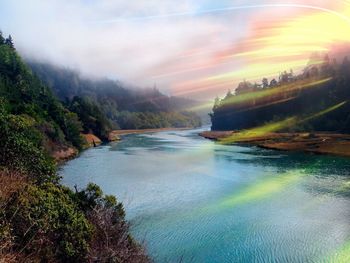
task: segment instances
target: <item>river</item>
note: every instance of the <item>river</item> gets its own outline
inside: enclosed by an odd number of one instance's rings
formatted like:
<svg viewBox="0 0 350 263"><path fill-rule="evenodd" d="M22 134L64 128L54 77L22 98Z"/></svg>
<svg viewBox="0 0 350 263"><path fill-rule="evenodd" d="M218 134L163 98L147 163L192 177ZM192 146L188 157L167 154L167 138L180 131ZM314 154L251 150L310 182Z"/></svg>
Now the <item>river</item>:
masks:
<svg viewBox="0 0 350 263"><path fill-rule="evenodd" d="M148 134L125 135L122 141L108 144L86 150L77 158L68 162L60 169L65 185L83 187L90 182L98 183L106 194L115 194L124 204L128 218L132 225L132 234L140 241L145 241L148 252L156 262L350 262L350 159L327 156L320 156L308 154L279 152L251 147L222 145L202 138L197 135L200 130L188 130L184 131L171 131Z"/></svg>

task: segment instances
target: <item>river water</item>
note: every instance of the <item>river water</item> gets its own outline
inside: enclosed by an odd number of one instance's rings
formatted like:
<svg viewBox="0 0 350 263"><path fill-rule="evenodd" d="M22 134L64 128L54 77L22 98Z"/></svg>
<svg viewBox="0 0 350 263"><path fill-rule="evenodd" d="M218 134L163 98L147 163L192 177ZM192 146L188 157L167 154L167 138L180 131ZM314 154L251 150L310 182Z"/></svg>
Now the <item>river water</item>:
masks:
<svg viewBox="0 0 350 263"><path fill-rule="evenodd" d="M89 182L98 183L106 194L115 194L124 204L128 219L132 224L132 233L137 240L145 242L148 252L156 262L350 262L350 159L335 157L296 153L279 152L251 147L222 145L202 138L197 135L199 130L165 132L124 136L122 141L101 146L84 151L81 156L67 163L60 171L64 183L70 186L84 187Z"/></svg>

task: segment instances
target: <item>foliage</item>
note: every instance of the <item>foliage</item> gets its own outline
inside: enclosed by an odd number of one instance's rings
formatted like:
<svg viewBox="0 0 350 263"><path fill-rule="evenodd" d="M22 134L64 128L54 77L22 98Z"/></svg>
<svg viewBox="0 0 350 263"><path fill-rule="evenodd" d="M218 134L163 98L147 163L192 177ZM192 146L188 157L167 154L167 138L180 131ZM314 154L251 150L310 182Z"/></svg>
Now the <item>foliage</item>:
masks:
<svg viewBox="0 0 350 263"><path fill-rule="evenodd" d="M95 229L92 239L91 246L89 252L89 257L94 259L99 262L150 262L149 258L145 254L144 249L133 240L129 233L129 225L125 218L125 213L122 204L118 202L114 196L104 195L101 189L97 185L90 183L86 189L76 192L75 197L81 208L86 214L88 219L94 225Z"/></svg>
<svg viewBox="0 0 350 263"><path fill-rule="evenodd" d="M69 262L83 261L86 257L92 232L92 227L82 212L78 210L76 205L68 194L69 190L61 186L51 183L45 183L39 187L30 183L21 191L12 197L6 209L6 217L10 223L13 230L12 233L15 238L16 247L24 249L25 254L34 254L42 260L47 261L54 259Z"/></svg>
<svg viewBox="0 0 350 263"><path fill-rule="evenodd" d="M195 114L191 112L184 112L180 113L176 112L162 112L158 113L148 112L133 112L123 111L118 114L116 118L120 127L123 129L138 129L157 128L174 127L178 128L185 127L198 127L201 125L201 121L199 117Z"/></svg>
<svg viewBox="0 0 350 263"><path fill-rule="evenodd" d="M330 63L328 56L325 56L322 63L315 65L310 65L304 69L303 73L299 75L295 75L292 71L288 72L284 71L280 76L278 81L273 79L268 86L268 80L264 78L261 85L256 84L254 85L246 81L241 83L236 90L235 95L227 96L223 100L216 99L211 116L213 130L237 130L258 127L276 120L283 120L292 117L296 117L306 121L297 122L294 126L282 127L279 131L317 131L350 132L350 63L346 56L342 64ZM347 102L341 107L329 112L322 114L327 108L331 108L335 105L342 104L342 102Z"/></svg>
<svg viewBox="0 0 350 263"><path fill-rule="evenodd" d="M5 40L5 37L4 39L1 29L0 32L0 45L4 44Z"/></svg>
<svg viewBox="0 0 350 263"><path fill-rule="evenodd" d="M0 153L0 261L13 262L96 262L96 258L108 262L149 262L143 249L130 237L123 207L113 196L105 196L97 185L89 184L86 189L75 192L61 185L53 159L47 154L48 145L60 146L67 145L82 146L80 134L83 128L103 129L103 125L99 126L98 121L104 120L101 112L88 102L77 98L70 105L77 113L72 112L63 106L39 80L27 68L15 51L11 38L4 40L0 33L0 136L1 140ZM82 124L78 117L83 116L84 111L88 111L87 118L96 118L95 122L87 122ZM110 231L110 238L105 239L105 231Z"/></svg>
<svg viewBox="0 0 350 263"><path fill-rule="evenodd" d="M34 127L35 120L25 115L16 115L8 114L0 108L0 137L2 141L0 156L0 166L4 166L9 168L29 175L34 180L41 183L47 181L57 180L55 165L50 157L42 151L41 144L42 136Z"/></svg>
<svg viewBox="0 0 350 263"><path fill-rule="evenodd" d="M98 105L93 102L88 98L84 98L75 96L68 104L68 109L78 115L80 120L83 124L83 129L84 133L92 133L96 135L102 139L107 139L108 135L112 128L112 126Z"/></svg>
<svg viewBox="0 0 350 263"><path fill-rule="evenodd" d="M60 102L56 99L48 88L36 77L32 73L22 61L15 50L5 43L0 46L0 98L3 98L2 103L6 102L5 108L11 113L17 115L22 114L31 116L36 122L39 129L40 125L52 127L50 134L43 134L56 143L61 144L66 144L70 143L79 148L82 144L82 140L79 132L81 128L79 121L71 121L75 118L70 112L66 110Z"/></svg>

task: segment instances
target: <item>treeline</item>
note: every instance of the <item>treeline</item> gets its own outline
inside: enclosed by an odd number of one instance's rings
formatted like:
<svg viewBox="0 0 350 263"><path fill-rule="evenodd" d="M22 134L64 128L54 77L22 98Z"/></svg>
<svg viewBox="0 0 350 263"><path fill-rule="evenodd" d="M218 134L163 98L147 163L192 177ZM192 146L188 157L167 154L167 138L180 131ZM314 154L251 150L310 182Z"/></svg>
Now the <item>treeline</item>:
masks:
<svg viewBox="0 0 350 263"><path fill-rule="evenodd" d="M81 147L82 143L80 132L94 125L100 125L90 117L102 118L93 106L77 100L66 106L59 102L51 92L29 69L23 62L17 53L10 37L4 39L0 31L0 200L0 261L7 262L150 262L144 250L129 234L129 225L125 218L123 206L112 196L105 195L97 185L89 184L86 189L77 189L73 191L61 185L54 161L49 154L51 147L70 145ZM78 115L82 109L90 107L91 112L87 112L82 123ZM75 109L77 113L71 112L69 108Z"/></svg>
<svg viewBox="0 0 350 263"><path fill-rule="evenodd" d="M280 74L278 80L274 79L270 81L266 78L263 79L261 84L253 84L247 81L241 82L236 89L234 95L230 92L222 99L217 98L215 101L212 114L210 114L212 123L212 130L239 130L262 126L268 124L276 123L291 118L298 120L293 122L286 126L276 127L275 131L318 131L341 132L350 132L350 62L346 56L339 64L336 59L331 60L326 54L323 58L321 55L314 54L312 58L301 74L295 75L291 69L290 73L285 71Z"/></svg>
<svg viewBox="0 0 350 263"><path fill-rule="evenodd" d="M106 130L111 129L132 129L153 128L176 127L197 127L201 125L200 117L193 113L186 110L198 104L197 101L176 97L170 97L163 94L155 88L141 89L126 87L120 82L107 79L89 79L72 70L58 67L48 64L39 63L31 61L29 64L32 69L53 91L61 101L68 105L70 110L78 114L81 119L87 116L81 116L81 112L87 105L91 116L99 122L98 126L102 126L102 138ZM84 129L89 128L96 133L92 126L84 127ZM80 104L77 112L74 104ZM100 116L98 119L96 115Z"/></svg>

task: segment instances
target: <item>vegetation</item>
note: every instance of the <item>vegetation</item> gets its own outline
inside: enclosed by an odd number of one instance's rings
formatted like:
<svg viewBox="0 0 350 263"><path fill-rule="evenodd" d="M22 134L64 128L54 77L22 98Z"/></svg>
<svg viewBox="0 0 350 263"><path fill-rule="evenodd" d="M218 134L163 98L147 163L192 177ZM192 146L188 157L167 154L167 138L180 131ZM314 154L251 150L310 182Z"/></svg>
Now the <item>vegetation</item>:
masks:
<svg viewBox="0 0 350 263"><path fill-rule="evenodd" d="M0 260L6 262L150 262L142 247L131 238L123 207L113 196L106 196L97 185L89 184L86 189L73 191L61 185L54 161L50 156L51 150L66 146L81 147L83 142L79 132L93 130L104 132L109 127L102 114L88 101L75 97L66 107L60 103L50 91L28 68L17 54L11 37L4 39L0 32L0 136L1 140L0 155Z"/></svg>
<svg viewBox="0 0 350 263"><path fill-rule="evenodd" d="M328 54L322 58L320 55L313 55L312 59L309 64L300 75L294 75L293 71L288 72L284 72L280 75L279 80L273 79L269 82L265 77L262 81L262 84L252 84L246 81L240 83L236 89L234 95L230 92L222 99L217 98L214 103L213 112L211 115L212 125L212 130L234 130L249 129L255 127L267 127L268 124L274 125L274 131L315 131L350 132L350 63L347 57L344 58L342 63L338 64L336 60L330 61ZM283 123L288 123L288 125L278 125Z"/></svg>
<svg viewBox="0 0 350 263"><path fill-rule="evenodd" d="M82 138L80 137L81 125L77 115L69 111L54 97L49 88L42 84L40 80L32 74L32 73L19 57L13 46L12 39L0 45L0 92L1 102L6 110L10 113L19 116L22 120L26 119L31 125L41 132L47 142L53 142L45 145L49 151L50 145L56 145L61 146L71 144L79 149L82 144Z"/></svg>
<svg viewBox="0 0 350 263"><path fill-rule="evenodd" d="M185 110L198 104L196 101L182 98L165 96L155 88L149 89L140 89L126 88L119 82L106 79L93 80L82 77L78 73L68 69L59 68L48 64L44 64L33 62L28 62L32 69L47 85L51 87L55 94L68 105L70 110L78 114L79 118L85 123L90 123L88 127L84 126L85 131L89 130L96 132L95 126L101 126L102 130L117 129L131 129L154 128L177 127L197 127L201 125L201 119L195 114ZM81 105L77 107L73 105L77 103ZM104 131L100 136L104 137ZM86 122L85 119L91 119Z"/></svg>
<svg viewBox="0 0 350 263"><path fill-rule="evenodd" d="M76 96L67 104L68 109L73 112L77 114L83 125L83 133L92 133L104 140L108 138L108 134L112 128L112 124L110 122L102 112L99 107L88 98L84 98Z"/></svg>

